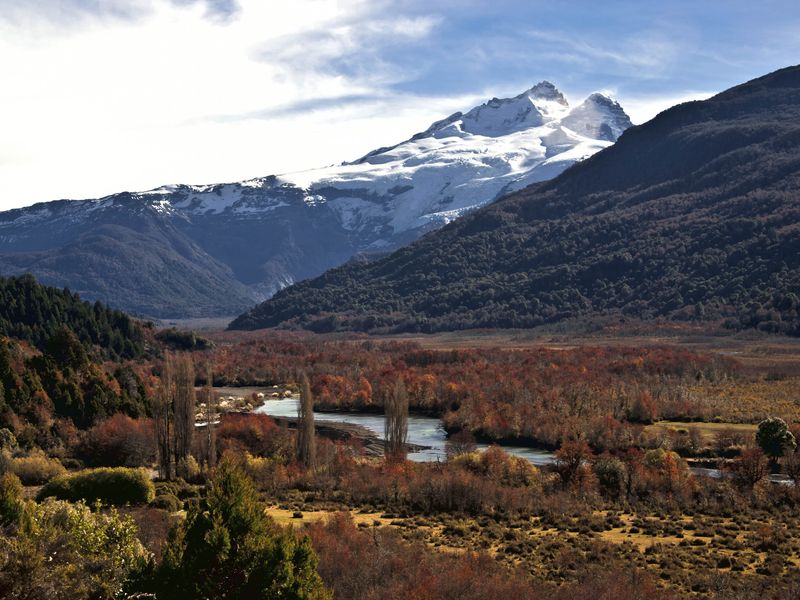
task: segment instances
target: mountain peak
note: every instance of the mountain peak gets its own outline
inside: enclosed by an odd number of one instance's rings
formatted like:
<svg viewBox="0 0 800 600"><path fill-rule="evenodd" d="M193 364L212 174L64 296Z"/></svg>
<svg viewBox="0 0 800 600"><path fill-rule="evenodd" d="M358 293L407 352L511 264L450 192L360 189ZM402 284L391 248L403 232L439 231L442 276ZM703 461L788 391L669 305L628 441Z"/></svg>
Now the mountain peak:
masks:
<svg viewBox="0 0 800 600"><path fill-rule="evenodd" d="M609 142L614 142L631 123L621 106L614 100L598 92L593 94L577 107L571 110L568 101L561 91L550 81L542 80L517 96L505 98L494 98L465 112L456 112L445 118L434 122L425 130L398 144L379 148L348 164L361 164L367 162L376 164L387 161L385 155L407 143L433 137L438 138L461 137L476 135L497 138L546 125L556 130L561 123L584 137Z"/></svg>
<svg viewBox="0 0 800 600"><path fill-rule="evenodd" d="M536 98L554 101L566 107L569 104L563 94L558 90L554 84L547 80L543 80L532 87L518 97L522 97L526 96Z"/></svg>
<svg viewBox="0 0 800 600"><path fill-rule="evenodd" d="M458 132L491 137L497 137L540 126L562 115L569 105L563 94L551 82L544 80L519 95L509 98L493 98L463 114L457 113L445 120L435 123L429 128L429 132L443 132L457 126Z"/></svg>
<svg viewBox="0 0 800 600"><path fill-rule="evenodd" d="M608 95L601 92L595 92L587 97L586 101L594 103L603 106L616 109L621 108L618 102Z"/></svg>
<svg viewBox="0 0 800 600"><path fill-rule="evenodd" d="M617 143L544 184L506 195L438 232L423 237L401 251L371 263L346 266L298 284L237 319L230 328L254 328L297 325L316 331L432 332L470 328L533 327L565 320L623 318L694 320L702 317L737 328L750 327L800 336L800 317L794 301L783 301L800 288L800 208L795 191L800 185L800 67L778 72L710 98L673 107L621 137ZM593 94L552 126L568 129L563 138L598 141L590 135L594 129L612 138L619 123L630 121L616 102L602 94Z"/></svg>
<svg viewBox="0 0 800 600"><path fill-rule="evenodd" d="M618 102L603 93L595 92L588 97L585 101L573 109L568 116L562 120L562 124L566 127L585 137L615 142L624 130L632 126L630 119Z"/></svg>

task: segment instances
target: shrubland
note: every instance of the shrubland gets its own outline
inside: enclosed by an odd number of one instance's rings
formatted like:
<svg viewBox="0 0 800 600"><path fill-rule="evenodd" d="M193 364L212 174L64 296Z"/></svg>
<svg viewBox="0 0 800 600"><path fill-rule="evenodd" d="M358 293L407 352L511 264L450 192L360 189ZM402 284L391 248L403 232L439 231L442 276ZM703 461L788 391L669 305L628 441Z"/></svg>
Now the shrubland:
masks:
<svg viewBox="0 0 800 600"><path fill-rule="evenodd" d="M22 522L44 507L73 507L89 528L123 521L139 538L136 561L121 571L111 563L68 550L76 574L93 567L110 572L105 587L89 578L73 597L111 597L110 588L167 597L215 597L224 588L249 593L283 580L300 597L476 597L672 597L694 593L708 597L771 597L763 591L778 578L773 597L779 597L798 581L800 501L794 486L770 483L769 472L778 469L797 479L800 457L788 441L798 434L792 392L793 376L765 376L724 355L663 345L588 344L565 346L426 348L418 342L329 337L273 332L214 338L215 344L183 354L99 363L75 335L64 329L42 350L7 339L0 350L4 430L0 429L0 508L9 557L0 567L0 577L11 577L53 541L26 539ZM221 414L211 433L193 424L212 390L194 391L203 384L296 387L305 373L317 410L381 412L401 394L410 411L441 418L450 434L445 462L423 464L404 461L401 443L390 461L367 456L356 437L315 438L313 460L298 461L296 431L261 414ZM476 453L474 440L546 446L556 452L556 464L538 468L495 447ZM720 479L696 476L684 458L725 459ZM769 416L782 416L787 423L772 422L770 441L756 434L755 423ZM750 395L749 403L736 402L740 390ZM265 510L282 521L261 520ZM768 403L774 389L780 402Z"/></svg>

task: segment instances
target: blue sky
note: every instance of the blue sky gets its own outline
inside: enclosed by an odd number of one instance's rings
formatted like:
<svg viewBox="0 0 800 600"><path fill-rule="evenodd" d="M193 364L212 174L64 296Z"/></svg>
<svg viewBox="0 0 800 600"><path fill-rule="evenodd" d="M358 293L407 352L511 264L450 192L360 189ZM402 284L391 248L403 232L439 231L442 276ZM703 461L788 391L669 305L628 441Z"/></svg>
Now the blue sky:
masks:
<svg viewBox="0 0 800 600"><path fill-rule="evenodd" d="M283 3L255 0L0 0L0 171L0 209L56 198L95 197L121 190L141 190L167 183L210 183L305 169L355 158L376 147L399 141L456 110L465 110L493 96L513 96L545 78L556 84L574 104L597 89L613 94L637 123L678 101L706 96L778 68L800 62L800 3L784 0L753 2L710 0L563 2L528 0L457 1L299 0Z"/></svg>

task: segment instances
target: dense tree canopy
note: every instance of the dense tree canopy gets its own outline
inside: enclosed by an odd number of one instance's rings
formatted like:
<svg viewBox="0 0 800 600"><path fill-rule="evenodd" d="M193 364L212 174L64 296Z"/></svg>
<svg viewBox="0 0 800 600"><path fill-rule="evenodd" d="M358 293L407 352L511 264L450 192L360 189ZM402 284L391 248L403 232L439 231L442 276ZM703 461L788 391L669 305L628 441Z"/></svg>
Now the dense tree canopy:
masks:
<svg viewBox="0 0 800 600"><path fill-rule="evenodd" d="M144 382L131 365L119 364L112 373L89 359L74 334L69 329L59 329L46 345L47 350L42 354L32 354L25 351L16 341L0 339L0 425L26 433L28 443L34 443L30 436L37 430L37 445L48 449L54 442L51 433L58 425L45 415L68 418L78 427L86 427L100 419L121 412L135 417L147 415L149 406ZM25 422L39 426L34 429L26 428Z"/></svg>
<svg viewBox="0 0 800 600"><path fill-rule="evenodd" d="M82 344L88 347L99 347L112 358L132 358L143 355L145 349L145 337L141 326L124 312L112 309L99 302L92 304L82 301L78 295L71 292L38 284L32 274L19 277L0 278L0 334L27 341L43 351L54 335L66 326L75 334Z"/></svg>

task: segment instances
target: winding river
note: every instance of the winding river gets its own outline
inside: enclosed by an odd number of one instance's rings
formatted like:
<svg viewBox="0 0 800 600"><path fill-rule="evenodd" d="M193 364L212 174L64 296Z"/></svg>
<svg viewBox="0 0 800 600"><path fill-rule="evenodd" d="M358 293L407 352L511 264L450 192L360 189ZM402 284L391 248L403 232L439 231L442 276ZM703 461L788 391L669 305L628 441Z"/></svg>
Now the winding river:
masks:
<svg viewBox="0 0 800 600"><path fill-rule="evenodd" d="M446 445L447 435L438 418L411 414L408 419L408 442L425 448L417 452L409 453L408 459L419 462L446 460ZM362 426L373 432L382 439L384 435L384 415L370 413L314 412L316 422L343 422ZM523 458L535 465L548 465L555 463L555 455L551 452L527 447L502 444L503 450L510 454ZM294 398L276 400L268 400L254 412L277 417L297 417L298 399ZM717 478L722 477L721 471L714 468L692 467L691 471L696 475L707 476ZM785 475L773 475L769 478L774 482L784 484L788 483ZM476 443L477 449L487 449L489 444Z"/></svg>
<svg viewBox="0 0 800 600"><path fill-rule="evenodd" d="M408 419L408 443L426 447L422 450L408 454L410 460L421 462L428 461L446 460L446 452L445 448L447 437L439 419L420 415L410 415ZM314 417L317 422L344 422L362 426L373 432L382 439L384 435L384 418L382 414L360 413L331 413L315 411ZM254 411L276 417L297 417L298 400L294 398L276 400L268 400ZM522 457L536 465L552 464L555 459L551 452L520 446L502 445L503 449L510 454ZM479 443L475 445L480 449L486 449L488 445Z"/></svg>

